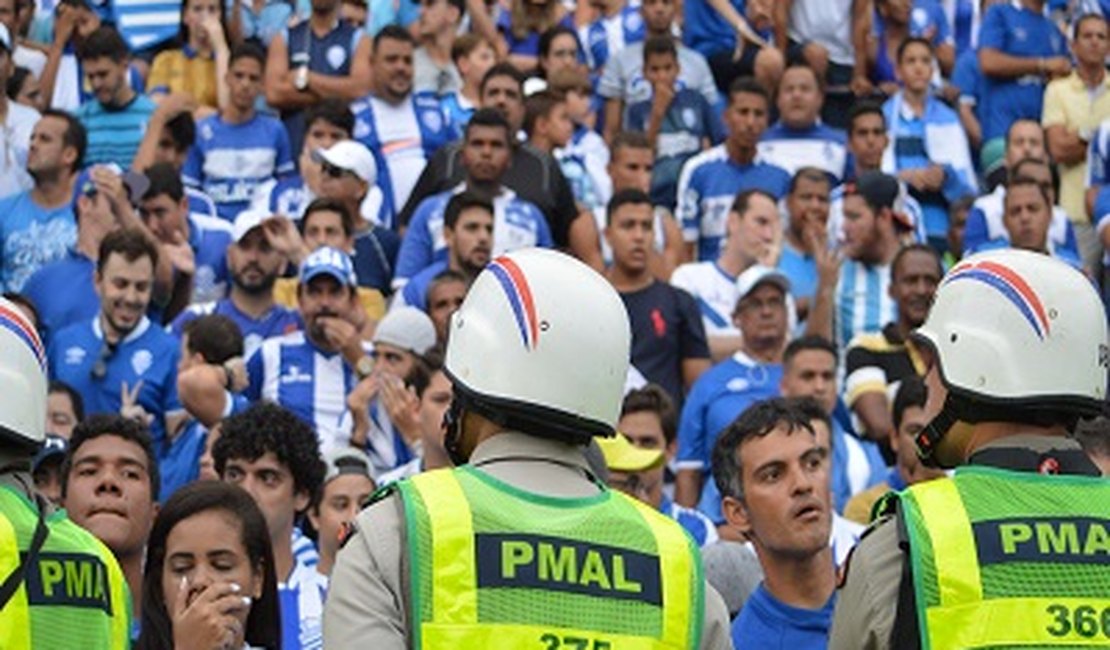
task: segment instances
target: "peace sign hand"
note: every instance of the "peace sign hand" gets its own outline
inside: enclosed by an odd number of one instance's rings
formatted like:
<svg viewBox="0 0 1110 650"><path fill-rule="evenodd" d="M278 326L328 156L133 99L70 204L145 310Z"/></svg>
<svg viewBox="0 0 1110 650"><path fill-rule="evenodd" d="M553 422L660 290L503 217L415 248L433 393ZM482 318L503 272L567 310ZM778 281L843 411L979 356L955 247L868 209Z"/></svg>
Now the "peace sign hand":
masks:
<svg viewBox="0 0 1110 650"><path fill-rule="evenodd" d="M153 421L153 416L145 411L144 407L138 403L138 398L143 384L143 380L139 380L135 384L133 389L129 390L127 382L123 382L121 388L121 400L120 415L126 418L137 420L148 427Z"/></svg>

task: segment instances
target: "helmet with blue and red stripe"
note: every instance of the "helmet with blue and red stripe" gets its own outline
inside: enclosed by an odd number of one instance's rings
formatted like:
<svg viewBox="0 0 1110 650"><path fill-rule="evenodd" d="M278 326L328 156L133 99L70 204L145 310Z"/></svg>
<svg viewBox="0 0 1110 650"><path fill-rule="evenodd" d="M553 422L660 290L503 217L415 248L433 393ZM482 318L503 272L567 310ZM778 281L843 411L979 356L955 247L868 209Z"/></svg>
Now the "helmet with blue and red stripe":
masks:
<svg viewBox="0 0 1110 650"><path fill-rule="evenodd" d="M36 448L44 439L46 416L47 380L46 354L39 335L19 306L8 300L0 298L0 438L9 446Z"/></svg>

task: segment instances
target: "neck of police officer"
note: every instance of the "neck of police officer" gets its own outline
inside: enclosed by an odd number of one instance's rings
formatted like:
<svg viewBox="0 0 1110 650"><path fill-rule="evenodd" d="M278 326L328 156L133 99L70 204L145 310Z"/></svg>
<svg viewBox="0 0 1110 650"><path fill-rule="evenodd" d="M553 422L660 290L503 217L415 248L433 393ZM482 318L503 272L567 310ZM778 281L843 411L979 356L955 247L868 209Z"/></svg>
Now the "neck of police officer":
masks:
<svg viewBox="0 0 1110 650"><path fill-rule="evenodd" d="M784 604L803 609L821 609L828 601L836 588L836 577L831 547L827 545L814 554L803 556L782 554L765 548L756 541L757 552L764 572L764 586L771 595Z"/></svg>
<svg viewBox="0 0 1110 650"><path fill-rule="evenodd" d="M966 463L972 455L987 445L999 441L1021 434L1048 437L1064 438L1068 436L1067 428L1062 425L1053 425L1045 426L1019 422L1001 422L994 421L971 424L971 432L960 455Z"/></svg>

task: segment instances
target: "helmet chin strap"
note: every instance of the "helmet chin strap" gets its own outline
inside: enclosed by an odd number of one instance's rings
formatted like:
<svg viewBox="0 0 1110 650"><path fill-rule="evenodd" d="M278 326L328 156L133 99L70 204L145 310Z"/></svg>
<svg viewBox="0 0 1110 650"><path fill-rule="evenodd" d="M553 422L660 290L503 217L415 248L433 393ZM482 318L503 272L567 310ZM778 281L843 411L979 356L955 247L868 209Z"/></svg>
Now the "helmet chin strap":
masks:
<svg viewBox="0 0 1110 650"><path fill-rule="evenodd" d="M915 444L918 456L924 465L935 468L941 467L935 456L936 449L944 437L955 425L960 419L952 395L949 393L941 410L915 438Z"/></svg>
<svg viewBox="0 0 1110 650"><path fill-rule="evenodd" d="M457 468L467 463L469 458L465 456L461 449L463 409L460 399L456 398L451 401L450 405L444 416L444 426L445 430L444 441L444 447L450 459Z"/></svg>

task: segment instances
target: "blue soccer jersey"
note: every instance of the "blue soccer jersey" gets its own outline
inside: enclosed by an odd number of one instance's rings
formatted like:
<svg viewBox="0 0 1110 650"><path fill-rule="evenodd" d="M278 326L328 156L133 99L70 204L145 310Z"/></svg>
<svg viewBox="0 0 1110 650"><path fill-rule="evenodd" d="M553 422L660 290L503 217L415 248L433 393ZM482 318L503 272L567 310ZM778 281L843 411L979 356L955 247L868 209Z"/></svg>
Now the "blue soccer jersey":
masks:
<svg viewBox="0 0 1110 650"><path fill-rule="evenodd" d="M780 122L767 129L761 137L758 147L760 159L764 162L781 168L791 175L803 167L814 167L823 170L833 177L837 183L845 178L847 171L847 140L844 132L818 123L806 129L795 129Z"/></svg>
<svg viewBox="0 0 1110 650"><path fill-rule="evenodd" d="M587 65L593 70L598 70L605 66L609 58L622 50L625 46L643 41L646 36L646 28L637 3L629 3L613 16L607 17L603 16L591 23L578 29L579 39L585 46Z"/></svg>
<svg viewBox="0 0 1110 650"><path fill-rule="evenodd" d="M269 311L258 318L254 318L238 309L229 297L217 301L192 305L175 318L169 329L177 338L181 338L185 324L203 315L216 314L228 317L237 325L244 338L244 358L249 358L261 345L266 339L285 335L301 329L301 321L297 312L281 305L273 305Z"/></svg>

